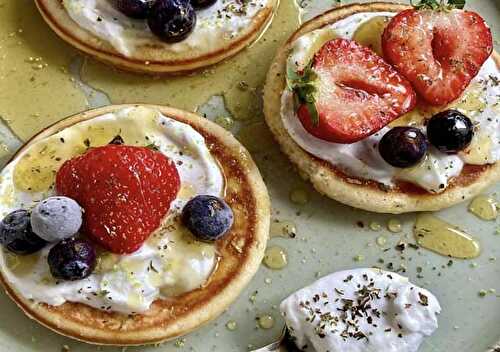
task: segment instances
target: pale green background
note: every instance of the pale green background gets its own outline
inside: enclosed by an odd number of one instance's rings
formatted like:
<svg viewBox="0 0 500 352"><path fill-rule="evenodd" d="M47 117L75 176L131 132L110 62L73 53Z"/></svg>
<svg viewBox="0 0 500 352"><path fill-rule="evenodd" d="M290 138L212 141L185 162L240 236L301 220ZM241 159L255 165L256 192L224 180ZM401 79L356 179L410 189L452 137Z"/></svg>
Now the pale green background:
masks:
<svg viewBox="0 0 500 352"><path fill-rule="evenodd" d="M408 266L408 275L415 283L432 290L442 303L443 311L440 320L440 328L422 347L421 352L449 351L484 352L500 339L500 298L493 294L481 299L478 295L479 290L493 288L500 292L500 236L495 234L499 223L480 221L467 212L465 204L440 212L440 216L469 231L479 239L483 248L482 256L474 261L454 261L452 266L447 266L448 259L424 250L407 250L403 259L393 248L402 236L412 239L411 230L415 215L397 217L404 222L404 232L400 235L391 234L386 230L378 232L358 228L355 224L360 220L367 224L374 220L384 224L392 217L372 214L347 207L320 196L307 184L302 182L275 145L264 152L254 152L254 156L260 167L271 194L273 205L273 219L292 220L297 224L298 231L296 239L275 238L270 241L287 249L289 256L289 266L283 271L273 271L262 266L251 284L242 294L239 300L220 318L197 332L186 337L183 348L170 343L157 347L128 348L127 351L247 351L249 344L256 347L267 344L277 337L282 328L282 322L276 307L282 299L295 290L314 281L316 276L354 267L378 265L378 258L384 258L385 262L393 262L396 269L402 263ZM68 345L72 351L122 351L122 348L101 348L81 344L57 335L29 320L4 294L0 292L0 351L60 351L63 345ZM500 39L500 0L477 0L468 2L468 6L478 10L490 24L496 37ZM273 330L261 330L256 328L255 318L262 313L268 313L275 317L277 322ZM293 205L289 199L289 192L295 189L306 189L311 199L305 206ZM389 251L384 253L375 243L376 238L383 234L388 238ZM97 106L106 103L106 97L101 94L89 96L92 105ZM337 2L318 0L313 2L314 7L325 8ZM224 325L230 320L237 321L238 327L236 331L228 331ZM422 266L424 279L417 279L416 266ZM0 135L4 140L9 138L9 131L0 129ZM364 261L356 262L352 259L357 255L364 255ZM254 291L258 291L254 305L249 299ZM205 111L211 112L214 106L204 106ZM498 186L486 193L493 193L500 190ZM11 139L9 144L14 146L17 140ZM272 284L265 284L267 278L272 279ZM76 70L80 64L77 60L74 64ZM91 93L91 88L85 87L87 94ZM476 268L471 267L472 262L479 264ZM215 104L215 111L221 108Z"/></svg>

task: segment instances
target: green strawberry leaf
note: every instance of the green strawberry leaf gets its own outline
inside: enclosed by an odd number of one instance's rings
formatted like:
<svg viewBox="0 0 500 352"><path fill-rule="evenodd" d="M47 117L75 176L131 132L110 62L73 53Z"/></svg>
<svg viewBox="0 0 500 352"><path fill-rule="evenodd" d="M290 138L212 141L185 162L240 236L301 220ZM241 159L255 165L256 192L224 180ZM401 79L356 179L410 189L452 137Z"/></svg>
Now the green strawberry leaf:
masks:
<svg viewBox="0 0 500 352"><path fill-rule="evenodd" d="M294 87L295 83L301 80L301 76L297 75L299 74L295 72L292 67L287 66L287 73L286 80L287 86L289 90L293 91Z"/></svg>
<svg viewBox="0 0 500 352"><path fill-rule="evenodd" d="M414 0L411 0L410 2L413 7L418 10L423 9L430 9L435 10L439 8L440 6L440 2L439 4L438 0L422 0L418 3L414 3Z"/></svg>
<svg viewBox="0 0 500 352"><path fill-rule="evenodd" d="M466 1L467 0L448 0L448 5L458 9L463 9L465 7Z"/></svg>
<svg viewBox="0 0 500 352"><path fill-rule="evenodd" d="M465 6L466 0L421 0L417 3L413 0L409 1L413 7L418 10L423 9L440 10L463 9Z"/></svg>
<svg viewBox="0 0 500 352"><path fill-rule="evenodd" d="M314 127L319 125L319 115L315 105L317 90L316 83L317 79L317 75L312 68L312 63L311 61L301 74L295 71L291 68L287 66L287 75L286 80L289 91L290 89L294 94L294 99L296 110L301 105L306 105Z"/></svg>
<svg viewBox="0 0 500 352"><path fill-rule="evenodd" d="M318 125L319 127L319 115L315 104L313 103L307 103L306 106L308 110L310 118L311 118L313 126L317 127Z"/></svg>

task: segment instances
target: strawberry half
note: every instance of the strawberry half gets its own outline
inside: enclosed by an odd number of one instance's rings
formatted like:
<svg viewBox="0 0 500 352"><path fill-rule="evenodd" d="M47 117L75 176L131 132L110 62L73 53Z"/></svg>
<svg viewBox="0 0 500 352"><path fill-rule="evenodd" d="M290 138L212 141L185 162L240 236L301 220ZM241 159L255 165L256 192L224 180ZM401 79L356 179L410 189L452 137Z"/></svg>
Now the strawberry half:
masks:
<svg viewBox="0 0 500 352"><path fill-rule="evenodd" d="M396 67L398 71L410 81L419 95L431 105L439 106L448 104L459 97L479 71L481 67L491 54L493 49L493 41L491 31L485 22L477 13L455 9L422 10L410 9L402 12L394 17L384 31L382 43L385 58Z"/></svg>
<svg viewBox="0 0 500 352"><path fill-rule="evenodd" d="M394 69L380 57L370 49L362 46L353 41L345 39L335 39L326 43L315 56L308 72L304 72L303 76L310 80L308 84L301 84L294 91L299 100L298 115L302 124L307 131L318 138L331 142L340 143L354 143L376 132L398 117L412 109L416 103L416 96L410 84Z"/></svg>
<svg viewBox="0 0 500 352"><path fill-rule="evenodd" d="M171 202L175 199L180 187L180 179L176 167L165 155L147 148L118 145L108 145L91 149L85 154L65 162L57 173L56 180L56 188L58 193L76 200L85 209L83 227L84 233L110 251L119 254L134 253L158 227L170 208Z"/></svg>

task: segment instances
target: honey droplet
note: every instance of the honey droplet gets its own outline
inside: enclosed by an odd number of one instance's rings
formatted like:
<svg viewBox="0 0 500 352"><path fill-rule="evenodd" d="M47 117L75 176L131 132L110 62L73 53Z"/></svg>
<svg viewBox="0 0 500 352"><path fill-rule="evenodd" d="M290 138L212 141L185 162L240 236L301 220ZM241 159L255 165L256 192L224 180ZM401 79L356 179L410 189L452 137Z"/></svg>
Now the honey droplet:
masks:
<svg viewBox="0 0 500 352"><path fill-rule="evenodd" d="M285 251L282 247L276 246L272 246L267 249L265 253L264 260L264 264L269 268L275 270L279 270L284 268L287 264L287 255Z"/></svg>
<svg viewBox="0 0 500 352"><path fill-rule="evenodd" d="M98 253L97 258L95 272L100 274L101 273L105 273L113 270L117 265L119 261L119 256L110 252L100 252L102 253Z"/></svg>
<svg viewBox="0 0 500 352"><path fill-rule="evenodd" d="M464 259L470 259L479 256L480 252L480 247L479 243L466 233L457 227L450 224L430 214L420 214L417 218L414 230L415 237L418 245L438 253L446 256Z"/></svg>
<svg viewBox="0 0 500 352"><path fill-rule="evenodd" d="M235 321L231 320L226 323L226 328L230 331L235 331L237 328L237 323Z"/></svg>
<svg viewBox="0 0 500 352"><path fill-rule="evenodd" d="M480 165L486 162L490 162L490 157L493 146L492 138L489 134L485 133L477 133L473 139L471 143L464 151L460 152L460 155L464 162L469 164L476 165Z"/></svg>
<svg viewBox="0 0 500 352"><path fill-rule="evenodd" d="M380 231L382 228L382 226L377 222L374 221L370 223L369 226L372 231Z"/></svg>
<svg viewBox="0 0 500 352"><path fill-rule="evenodd" d="M274 318L270 315L262 315L257 318L257 320L258 326L262 329L270 329L274 327L275 322Z"/></svg>
<svg viewBox="0 0 500 352"><path fill-rule="evenodd" d="M472 83L463 94L462 98L452 105L453 108L464 111L468 115L475 112L480 111L485 109L487 105L483 97L484 96L482 88L484 88L480 84L476 83Z"/></svg>
<svg viewBox="0 0 500 352"><path fill-rule="evenodd" d="M178 198L182 200L188 200L195 196L196 194L196 189L194 185L186 183L182 183L181 187L178 194Z"/></svg>
<svg viewBox="0 0 500 352"><path fill-rule="evenodd" d="M496 219L498 215L497 201L495 199L482 195L480 195L473 199L468 208L470 212L479 218L483 220L491 221Z"/></svg>
<svg viewBox="0 0 500 352"><path fill-rule="evenodd" d="M309 200L309 196L306 190L304 189L295 189L290 192L290 200L294 203L298 205L303 205L307 204Z"/></svg>
<svg viewBox="0 0 500 352"><path fill-rule="evenodd" d="M417 107L413 110L403 115L389 124L389 127L408 126L417 126L423 124L426 117L430 117L433 115Z"/></svg>
<svg viewBox="0 0 500 352"><path fill-rule="evenodd" d="M5 251L4 254L6 258L6 266L11 270L13 274L19 277L22 277L32 273L35 266L40 258L40 254L39 253L23 256L18 255L10 252Z"/></svg>
<svg viewBox="0 0 500 352"><path fill-rule="evenodd" d="M355 256L354 255L353 260L356 262L360 262L364 261L365 257L362 255L359 254Z"/></svg>
<svg viewBox="0 0 500 352"><path fill-rule="evenodd" d="M294 238L296 235L297 231L295 223L291 221L287 220L282 220L284 221L275 221L271 223L270 230L270 236L273 237L279 237Z"/></svg>
<svg viewBox="0 0 500 352"><path fill-rule="evenodd" d="M234 125L234 119L228 116L219 116L215 118L214 121L216 123L222 127L227 130L231 130Z"/></svg>
<svg viewBox="0 0 500 352"><path fill-rule="evenodd" d="M385 246L387 242L387 241L386 237L382 236L379 236L376 240L377 245L381 247Z"/></svg>
<svg viewBox="0 0 500 352"><path fill-rule="evenodd" d="M394 233L398 233L402 231L402 226L401 222L397 219L390 219L387 224L387 227L389 231Z"/></svg>

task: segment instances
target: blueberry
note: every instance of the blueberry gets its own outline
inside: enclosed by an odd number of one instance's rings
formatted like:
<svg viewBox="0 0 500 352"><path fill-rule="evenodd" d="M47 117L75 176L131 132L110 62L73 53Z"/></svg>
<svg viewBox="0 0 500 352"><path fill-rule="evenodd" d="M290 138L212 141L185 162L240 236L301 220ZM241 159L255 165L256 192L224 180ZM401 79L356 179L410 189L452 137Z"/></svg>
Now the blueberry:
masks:
<svg viewBox="0 0 500 352"><path fill-rule="evenodd" d="M148 19L148 24L152 32L162 40L168 43L174 43L184 40L194 29L196 22L196 13L189 0L157 0L153 6Z"/></svg>
<svg viewBox="0 0 500 352"><path fill-rule="evenodd" d="M119 11L120 11L127 16L132 18L139 19L146 19L150 13L151 8L156 0L117 0L116 5Z"/></svg>
<svg viewBox="0 0 500 352"><path fill-rule="evenodd" d="M96 263L96 255L95 250L92 244L86 240L70 238L60 242L50 249L48 256L48 262L50 270L54 278L69 281L74 281L83 279L89 276L94 271Z"/></svg>
<svg viewBox="0 0 500 352"><path fill-rule="evenodd" d="M430 143L444 153L455 154L464 149L470 144L474 135L474 130L472 122L468 117L456 110L446 110L433 116L428 123L427 128L427 133Z"/></svg>
<svg viewBox="0 0 500 352"><path fill-rule="evenodd" d="M413 166L420 162L426 154L428 147L428 143L426 137L419 129L411 127L397 127L393 128L383 136L379 144L379 151L383 159L392 166L400 168L404 168Z"/></svg>
<svg viewBox="0 0 500 352"><path fill-rule="evenodd" d="M217 2L217 0L191 0L191 3L195 9L201 9L206 8L211 6Z"/></svg>
<svg viewBox="0 0 500 352"><path fill-rule="evenodd" d="M224 200L214 196L204 195L200 195L190 200L183 209L182 214L182 223L199 239L205 241L214 241L225 235L230 229L233 223L233 214L232 210Z"/></svg>
<svg viewBox="0 0 500 352"><path fill-rule="evenodd" d="M32 230L40 237L46 241L51 242L56 242L74 236L79 230L82 224L82 210L78 203L72 199L65 197L51 197L42 201L32 210L31 217Z"/></svg>
<svg viewBox="0 0 500 352"><path fill-rule="evenodd" d="M0 222L0 243L6 247L10 251L20 255L26 255L34 253L42 249L47 243L46 241L36 235L33 231L31 225L29 212L21 209L10 213Z"/></svg>

